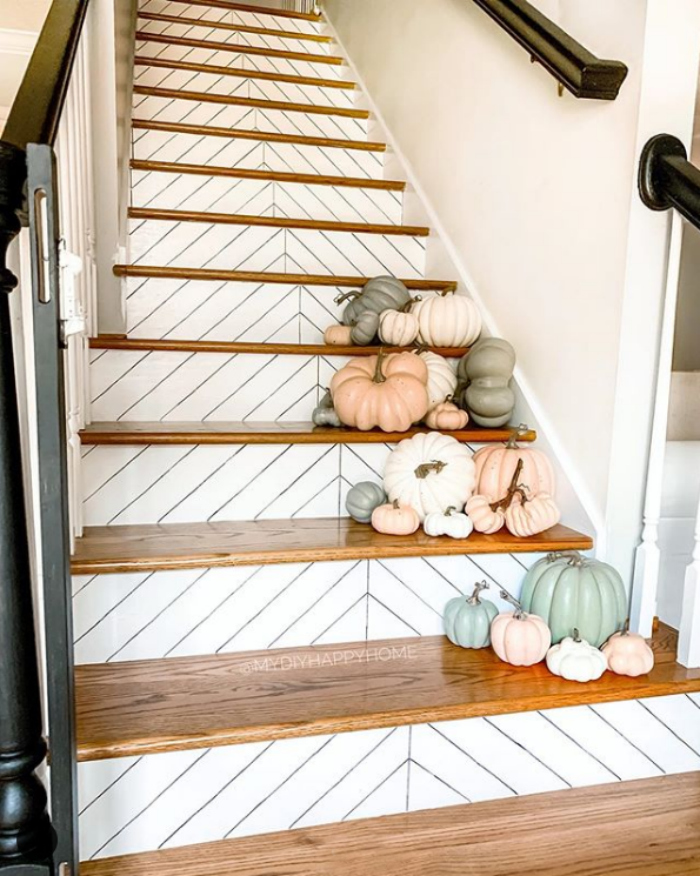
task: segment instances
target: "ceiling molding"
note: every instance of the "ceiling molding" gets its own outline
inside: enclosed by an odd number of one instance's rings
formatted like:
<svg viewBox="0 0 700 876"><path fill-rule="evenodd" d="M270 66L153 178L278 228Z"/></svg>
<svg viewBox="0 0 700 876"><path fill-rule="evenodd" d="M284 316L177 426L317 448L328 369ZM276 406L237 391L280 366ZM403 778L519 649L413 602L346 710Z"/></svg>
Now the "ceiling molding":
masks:
<svg viewBox="0 0 700 876"><path fill-rule="evenodd" d="M0 28L0 54L9 54L31 56L38 38L38 32Z"/></svg>

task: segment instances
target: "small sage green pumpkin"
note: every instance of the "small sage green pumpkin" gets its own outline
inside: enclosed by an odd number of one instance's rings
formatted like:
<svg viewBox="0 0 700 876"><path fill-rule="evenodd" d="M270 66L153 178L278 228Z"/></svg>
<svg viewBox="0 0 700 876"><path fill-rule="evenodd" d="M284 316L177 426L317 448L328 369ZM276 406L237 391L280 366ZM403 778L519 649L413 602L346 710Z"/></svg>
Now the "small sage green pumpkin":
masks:
<svg viewBox="0 0 700 876"><path fill-rule="evenodd" d="M337 305L349 300L343 314L342 321L345 325L355 325L361 314L369 310L379 315L386 310L399 310L410 302L410 293L404 284L399 280L390 276L381 276L368 281L362 292L354 291L343 294L334 300Z"/></svg>
<svg viewBox="0 0 700 876"><path fill-rule="evenodd" d="M329 390L327 390L319 405L313 410L312 419L314 425L321 427L328 426L336 428L341 427L342 424L334 408L332 398Z"/></svg>
<svg viewBox="0 0 700 876"><path fill-rule="evenodd" d="M598 560L585 558L575 551L551 554L535 563L526 575L520 599L524 611L538 615L546 621L552 633L552 643L557 644L565 638L574 636L574 631L578 630L581 638L598 648L614 633L622 629L628 616L628 600L624 584L618 572L611 566Z"/></svg>
<svg viewBox="0 0 700 876"><path fill-rule="evenodd" d="M490 586L484 581L476 584L471 597L462 596L451 599L447 604L444 614L444 622L446 635L453 644L466 648L479 649L487 647L490 643L490 631L491 623L498 614L498 609L495 604L487 600L481 601L479 593Z"/></svg>
<svg viewBox="0 0 700 876"><path fill-rule="evenodd" d="M370 310L366 310L361 313L354 322L351 332L351 339L353 344L360 346L366 346L371 344L376 338L379 326L379 314Z"/></svg>
<svg viewBox="0 0 700 876"><path fill-rule="evenodd" d="M351 517L359 523L370 523L373 511L387 502L387 496L382 487L374 482L360 482L349 490L346 499L346 507Z"/></svg>

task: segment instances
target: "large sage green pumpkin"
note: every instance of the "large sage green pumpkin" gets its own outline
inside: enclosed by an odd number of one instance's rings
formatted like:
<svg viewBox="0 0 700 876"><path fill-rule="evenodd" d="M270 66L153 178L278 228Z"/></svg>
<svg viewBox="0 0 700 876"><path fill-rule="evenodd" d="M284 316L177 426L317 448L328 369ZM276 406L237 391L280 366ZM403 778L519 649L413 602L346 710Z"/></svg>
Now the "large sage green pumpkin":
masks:
<svg viewBox="0 0 700 876"><path fill-rule="evenodd" d="M462 596L454 598L447 603L444 614L445 633L450 641L454 644L464 648L479 649L486 647L490 644L490 625L499 612L495 604L487 600L482 601L479 595L482 590L489 588L486 582L476 583L472 596Z"/></svg>
<svg viewBox="0 0 700 876"><path fill-rule="evenodd" d="M524 611L538 615L546 621L552 633L552 641L555 645L578 630L580 637L596 647L601 645L614 633L622 629L628 616L628 598L621 576L612 566L594 559L588 559L574 551L551 554L535 563L526 575L520 599Z"/></svg>
<svg viewBox="0 0 700 876"><path fill-rule="evenodd" d="M386 310L398 310L405 306L410 300L410 294L407 288L400 280L390 276L382 276L370 280L361 292L353 291L340 296L335 299L336 303L342 303L347 300L351 300L344 310L342 321L344 325L355 326L363 313L369 310L379 315Z"/></svg>

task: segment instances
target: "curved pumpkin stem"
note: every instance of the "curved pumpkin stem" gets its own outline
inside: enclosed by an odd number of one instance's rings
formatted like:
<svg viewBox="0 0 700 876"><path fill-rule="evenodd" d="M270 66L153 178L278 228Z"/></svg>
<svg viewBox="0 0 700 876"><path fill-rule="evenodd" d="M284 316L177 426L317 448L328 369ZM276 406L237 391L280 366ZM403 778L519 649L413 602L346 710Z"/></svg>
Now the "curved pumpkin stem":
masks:
<svg viewBox="0 0 700 876"><path fill-rule="evenodd" d="M400 510L400 504L398 499L394 499L392 505L395 510Z"/></svg>
<svg viewBox="0 0 700 876"><path fill-rule="evenodd" d="M430 473L434 472L438 474L441 473L448 463L439 460L435 460L429 463L423 463L416 468L414 472L417 479L426 479Z"/></svg>
<svg viewBox="0 0 700 876"><path fill-rule="evenodd" d="M509 487L505 497L493 503L489 506L494 512L500 509L505 510L510 507L515 496L519 494L524 504L527 500L527 497L523 489L517 485L524 465L523 459L520 458L517 465Z"/></svg>
<svg viewBox="0 0 700 876"><path fill-rule="evenodd" d="M444 511L444 516L450 517L453 513L457 511L457 508L454 506L450 506Z"/></svg>
<svg viewBox="0 0 700 876"><path fill-rule="evenodd" d="M372 379L373 383L380 384L386 382L386 377L383 372L383 363L386 355L383 349L380 350L377 356L377 360L374 374Z"/></svg>
<svg viewBox="0 0 700 876"><path fill-rule="evenodd" d="M456 293L456 289L452 288L453 289L447 288L442 290L438 293L440 297L444 297L443 298Z"/></svg>
<svg viewBox="0 0 700 876"><path fill-rule="evenodd" d="M573 633L573 641L578 644L582 641L579 630L576 628L574 628Z"/></svg>
<svg viewBox="0 0 700 876"><path fill-rule="evenodd" d="M472 595L467 599L467 603L471 605L475 605L481 603L479 596L480 592L486 589L489 589L489 585L490 586L486 580L476 583Z"/></svg>
<svg viewBox="0 0 700 876"><path fill-rule="evenodd" d="M422 300L420 296L416 296L415 298L411 298L400 308L398 308L397 312L402 313L409 313L413 305L418 302Z"/></svg>
<svg viewBox="0 0 700 876"><path fill-rule="evenodd" d="M514 619L521 620L527 616L523 610L521 603L517 600L509 593L505 589L501 589L500 596L503 600L514 606L515 609L514 614Z"/></svg>
<svg viewBox="0 0 700 876"><path fill-rule="evenodd" d="M352 290L348 292L338 296L334 299L334 303L339 305L343 303L348 300L354 300L362 295L362 292L356 290Z"/></svg>

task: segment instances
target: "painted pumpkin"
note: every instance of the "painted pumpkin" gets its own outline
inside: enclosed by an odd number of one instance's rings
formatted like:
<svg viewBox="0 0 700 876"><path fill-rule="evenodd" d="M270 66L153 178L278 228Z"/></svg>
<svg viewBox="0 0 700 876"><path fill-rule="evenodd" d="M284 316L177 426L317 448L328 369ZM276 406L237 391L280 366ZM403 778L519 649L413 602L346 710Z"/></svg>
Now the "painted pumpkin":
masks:
<svg viewBox="0 0 700 876"><path fill-rule="evenodd" d="M401 442L389 456L385 468L384 487L391 501L396 499L415 508L422 522L429 513L442 513L451 506L460 512L472 493L474 482L474 467L469 449L453 437L436 432L418 434Z"/></svg>
<svg viewBox="0 0 700 876"><path fill-rule="evenodd" d="M546 658L547 667L553 674L569 680L584 683L599 679L608 668L608 664L605 654L581 638L576 629L573 636L564 638L561 642L549 649Z"/></svg>
<svg viewBox="0 0 700 876"><path fill-rule="evenodd" d="M553 498L545 493L541 493L535 497L526 501L514 500L505 511L505 523L508 530L517 537L524 538L533 536L545 531L558 523L561 518L561 512Z"/></svg>
<svg viewBox="0 0 700 876"><path fill-rule="evenodd" d="M325 330L324 337L324 341L327 345L336 346L348 346L352 344L352 339L351 337L352 331L351 327L343 325L332 325Z"/></svg>
<svg viewBox="0 0 700 876"><path fill-rule="evenodd" d="M412 311L417 318L419 326L418 338L421 343L429 346L448 347L463 347L471 345L480 335L482 327L482 321L478 309L472 300L463 295L458 295L451 291L447 291L436 296L426 298L414 304Z"/></svg>
<svg viewBox="0 0 700 876"><path fill-rule="evenodd" d="M491 637L493 650L501 660L516 666L530 666L540 662L544 659L551 644L551 634L549 628L543 619L537 615L524 612L520 604L505 591L500 592L501 597L515 606L515 611L498 614L491 625Z"/></svg>
<svg viewBox="0 0 700 876"><path fill-rule="evenodd" d="M333 406L333 402L329 391L327 390L323 398L313 412L312 419L314 425L321 427L341 427L342 424Z"/></svg>
<svg viewBox="0 0 700 876"><path fill-rule="evenodd" d="M552 632L552 639L555 645L578 629L582 638L599 648L615 631L622 630L628 611L628 597L621 577L613 567L598 560L585 558L576 552L564 554L551 554L535 563L528 572L524 580L521 595L523 609L544 617Z"/></svg>
<svg viewBox="0 0 700 876"><path fill-rule="evenodd" d="M505 444L489 445L478 450L474 457L477 474L477 493L501 497L506 494L519 461L523 461L519 484L529 499L543 492L554 497L556 490L556 480L552 466L547 456L539 450L518 446L514 436Z"/></svg>
<svg viewBox="0 0 700 876"><path fill-rule="evenodd" d="M379 506L386 503L387 497L382 487L376 483L364 481L357 484L350 489L346 497L346 508L351 517L359 523L370 523L373 511Z"/></svg>
<svg viewBox="0 0 700 876"><path fill-rule="evenodd" d="M461 410L454 404L450 402L442 402L429 411L424 419L424 423L430 428L439 431L455 431L463 429L469 424L469 416L465 411Z"/></svg>
<svg viewBox="0 0 700 876"><path fill-rule="evenodd" d="M428 390L430 410L439 404L444 402L454 394L457 386L457 376L447 359L430 351L423 351L419 355L428 368Z"/></svg>
<svg viewBox="0 0 700 876"><path fill-rule="evenodd" d="M414 509L409 506L401 505L397 500L392 503L381 505L374 509L371 516L371 523L373 528L380 533L394 535L408 535L416 532L420 525L420 520Z"/></svg>
<svg viewBox="0 0 700 876"><path fill-rule="evenodd" d="M352 344L360 346L367 346L371 344L375 341L377 335L379 324L379 315L372 311L366 310L361 313L353 323L350 331Z"/></svg>
<svg viewBox="0 0 700 876"><path fill-rule="evenodd" d="M379 317L379 336L382 342L388 345L402 347L412 345L418 336L418 323L415 315L404 310L399 311L390 309L382 312Z"/></svg>
<svg viewBox="0 0 700 876"><path fill-rule="evenodd" d="M349 301L343 313L342 322L346 325L354 325L362 313L369 310L378 315L388 309L399 310L410 302L411 298L409 291L401 281L391 276L381 276L368 281L362 291L352 291L339 296L335 300L336 305Z"/></svg>
<svg viewBox="0 0 700 876"><path fill-rule="evenodd" d="M509 423L515 404L515 395L511 386L511 382L516 360L514 348L506 341L496 338L485 338L478 341L460 361L458 368L458 378L462 387L458 399L460 406L468 411L477 424L489 428L496 428Z"/></svg>
<svg viewBox="0 0 700 876"><path fill-rule="evenodd" d="M331 392L335 408L342 423L363 431L378 428L386 432L399 432L406 431L425 416L428 405L427 382L427 369L423 361L411 353L385 354L381 353L377 356L352 359L332 377Z"/></svg>
<svg viewBox="0 0 700 876"><path fill-rule="evenodd" d="M476 531L485 534L494 534L502 529L505 524L505 513L498 502L494 502L492 497L476 494L467 501L465 508L466 512L472 521Z"/></svg>
<svg viewBox="0 0 700 876"><path fill-rule="evenodd" d="M466 539L472 532L474 527L472 522L466 514L458 513L455 509L450 507L444 512L435 512L427 515L423 523L423 528L426 535L433 537L446 536L457 539Z"/></svg>
<svg viewBox="0 0 700 876"><path fill-rule="evenodd" d="M498 612L497 607L489 600L480 600L480 592L490 586L484 581L476 584L472 595L468 597L462 596L451 599L446 606L444 614L445 635L454 644L464 648L479 649L486 647L491 643L490 632L491 625Z"/></svg>
<svg viewBox="0 0 700 876"><path fill-rule="evenodd" d="M655 661L654 652L643 637L628 631L628 625L625 625L625 629L612 635L601 649L607 659L609 669L616 674L635 677L649 673L652 669Z"/></svg>

